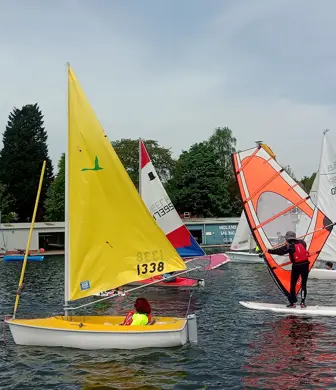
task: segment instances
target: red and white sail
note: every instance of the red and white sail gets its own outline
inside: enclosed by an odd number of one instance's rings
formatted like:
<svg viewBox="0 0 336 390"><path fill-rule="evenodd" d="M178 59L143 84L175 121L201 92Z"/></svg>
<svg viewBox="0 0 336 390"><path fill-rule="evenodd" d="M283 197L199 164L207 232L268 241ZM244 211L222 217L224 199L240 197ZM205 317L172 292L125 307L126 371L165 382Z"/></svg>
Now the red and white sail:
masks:
<svg viewBox="0 0 336 390"><path fill-rule="evenodd" d="M205 252L196 241L184 224L177 212L168 195L152 163L144 144L140 138L139 143L139 158L140 162L139 183L139 191L141 196L149 211L160 227L164 232L169 240L178 252L182 258L186 258L204 256Z"/></svg>

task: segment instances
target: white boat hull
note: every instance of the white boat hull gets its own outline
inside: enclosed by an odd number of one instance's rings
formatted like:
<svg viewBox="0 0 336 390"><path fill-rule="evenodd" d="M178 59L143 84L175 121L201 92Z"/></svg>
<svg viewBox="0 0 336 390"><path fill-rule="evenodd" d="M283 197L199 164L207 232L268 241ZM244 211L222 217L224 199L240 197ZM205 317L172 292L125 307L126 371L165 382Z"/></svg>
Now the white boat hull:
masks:
<svg viewBox="0 0 336 390"><path fill-rule="evenodd" d="M330 280L336 280L336 270L332 270L316 268L312 268L310 271L309 275L309 279Z"/></svg>
<svg viewBox="0 0 336 390"><path fill-rule="evenodd" d="M284 304L279 304L256 302L252 302L240 301L239 303L243 306L250 309L259 310L269 311L277 313L283 313L297 315L309 315L332 316L336 316L336 306L308 306L305 308L301 308L300 305L297 305L296 308L289 308Z"/></svg>
<svg viewBox="0 0 336 390"><path fill-rule="evenodd" d="M6 321L9 327L15 343L21 345L56 347L63 347L90 350L97 349L129 349L152 348L163 348L181 346L189 342L197 343L197 327L195 315L189 315L186 320L180 319L176 319L175 324L167 322L159 322L165 318L159 318L155 325L139 326L122 326L106 323L93 326L84 322L81 327L81 322L76 322L61 321L68 323L66 329L58 326L52 328L46 326L30 325L28 320L21 323L11 320ZM118 317L118 321L122 321L123 317ZM169 318L169 320L174 320L174 318ZM84 320L89 317L83 317Z"/></svg>
<svg viewBox="0 0 336 390"><path fill-rule="evenodd" d="M265 264L263 258L260 258L258 254L241 251L242 252L236 251L230 251L225 253L228 255L232 262L241 263L261 264Z"/></svg>

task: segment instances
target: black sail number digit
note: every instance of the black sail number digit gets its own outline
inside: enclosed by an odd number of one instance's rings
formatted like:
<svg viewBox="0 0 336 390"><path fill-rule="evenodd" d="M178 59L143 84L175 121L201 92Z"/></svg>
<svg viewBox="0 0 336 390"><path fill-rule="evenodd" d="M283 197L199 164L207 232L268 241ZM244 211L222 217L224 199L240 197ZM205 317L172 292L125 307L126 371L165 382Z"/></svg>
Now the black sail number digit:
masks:
<svg viewBox="0 0 336 390"><path fill-rule="evenodd" d="M138 252L137 257L138 262L137 267L137 274L140 275L146 275L147 273L162 272L164 271L165 265L163 261L163 251L161 250L159 251L155 250L151 252L147 251L143 252Z"/></svg>

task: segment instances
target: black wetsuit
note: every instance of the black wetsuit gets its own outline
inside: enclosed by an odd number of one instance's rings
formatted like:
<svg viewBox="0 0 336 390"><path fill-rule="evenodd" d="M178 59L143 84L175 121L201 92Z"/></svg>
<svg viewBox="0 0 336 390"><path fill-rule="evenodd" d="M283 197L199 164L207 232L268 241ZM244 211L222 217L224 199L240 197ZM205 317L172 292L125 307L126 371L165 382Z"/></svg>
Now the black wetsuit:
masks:
<svg viewBox="0 0 336 390"><path fill-rule="evenodd" d="M299 263L295 263L293 255L295 252L295 244L301 243L306 249L306 244L304 240L294 240L290 240L290 241L284 245L278 248L269 249L268 252L271 254L275 254L280 256L284 255L289 254L289 258L292 263L291 281L290 288L290 294L288 297L289 303L293 304L297 302L296 289L295 287L300 275L302 280L301 289L301 299L304 301L307 295L307 282L309 271L309 261L303 261Z"/></svg>

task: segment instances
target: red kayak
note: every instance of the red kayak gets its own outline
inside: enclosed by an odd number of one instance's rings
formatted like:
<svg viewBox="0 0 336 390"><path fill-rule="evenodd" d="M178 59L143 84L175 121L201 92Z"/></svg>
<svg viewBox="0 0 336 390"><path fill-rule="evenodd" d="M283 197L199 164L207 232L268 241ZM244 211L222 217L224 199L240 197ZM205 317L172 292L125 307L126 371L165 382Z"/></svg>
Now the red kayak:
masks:
<svg viewBox="0 0 336 390"><path fill-rule="evenodd" d="M178 277L173 277L175 280L171 282L170 281L164 282L158 282L152 285L154 287L173 287L178 288L176 287L185 288L195 288L204 286L204 279L197 279ZM154 281L161 280L163 279L162 275L160 275L148 279L131 283L128 284L133 285L142 285L154 282Z"/></svg>

